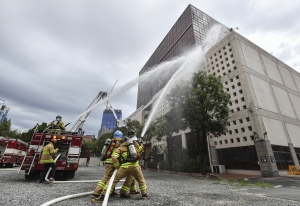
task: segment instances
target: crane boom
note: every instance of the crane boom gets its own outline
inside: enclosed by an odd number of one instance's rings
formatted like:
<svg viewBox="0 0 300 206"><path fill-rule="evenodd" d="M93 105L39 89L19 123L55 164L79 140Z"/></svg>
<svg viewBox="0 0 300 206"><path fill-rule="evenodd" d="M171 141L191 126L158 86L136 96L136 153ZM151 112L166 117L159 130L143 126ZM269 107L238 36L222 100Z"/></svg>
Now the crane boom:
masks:
<svg viewBox="0 0 300 206"><path fill-rule="evenodd" d="M92 110L88 112L81 116L74 125L70 131L72 132L76 132L79 128L81 128L86 119L91 112ZM89 106L86 110L86 111L88 110L100 101L100 99L105 99L103 98L107 97L107 92L100 91L96 97Z"/></svg>

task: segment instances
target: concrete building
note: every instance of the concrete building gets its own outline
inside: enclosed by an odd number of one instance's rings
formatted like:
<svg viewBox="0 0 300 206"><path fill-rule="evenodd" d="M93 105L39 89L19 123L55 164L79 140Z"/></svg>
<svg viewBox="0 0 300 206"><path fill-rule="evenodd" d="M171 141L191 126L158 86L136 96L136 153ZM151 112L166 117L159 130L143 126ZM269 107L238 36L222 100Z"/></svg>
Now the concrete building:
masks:
<svg viewBox="0 0 300 206"><path fill-rule="evenodd" d="M217 138L209 137L211 165L225 165L226 171L232 173L255 174L265 176L278 176L287 172L289 165L295 165L299 167L300 155L300 109L297 105L300 105L300 74L284 63L247 39L231 29L225 30L224 35L221 40L210 49L206 54L208 65L204 70L209 74L213 74L220 77L225 90L231 95L231 102L229 106L231 111L227 134ZM140 72L140 75L154 65L166 60L173 55L180 55L180 52L171 52L181 37L175 38L169 49L162 49L176 28L181 25L181 36L188 32L192 37L189 41L181 43L181 47L185 48L200 45L201 41L196 40L196 36L205 32L197 30L204 26L195 26L195 15L199 15L202 19L206 19L211 25L219 23L194 7L189 5ZM147 117L152 108L152 103L159 94L166 80L156 79L149 83L149 88L139 84L137 107L141 110L130 117L136 116L143 124ZM195 139L193 133L188 130L174 136L180 146L188 149L190 158L198 158L195 152ZM159 105L155 115L159 116L165 114L168 110L168 104L164 101ZM164 144L153 140L151 145ZM193 14L190 20L181 21L188 18L188 14ZM200 23L206 22L200 19Z"/></svg>

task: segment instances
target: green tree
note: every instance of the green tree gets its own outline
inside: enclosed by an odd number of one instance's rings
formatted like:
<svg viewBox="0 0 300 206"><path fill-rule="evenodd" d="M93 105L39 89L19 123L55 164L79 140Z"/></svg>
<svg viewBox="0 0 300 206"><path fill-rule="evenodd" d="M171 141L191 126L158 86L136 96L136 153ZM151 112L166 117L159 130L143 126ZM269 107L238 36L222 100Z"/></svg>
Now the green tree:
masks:
<svg viewBox="0 0 300 206"><path fill-rule="evenodd" d="M167 143L166 150L167 148L167 158L169 166L169 170L171 171L172 169L174 154L174 149L173 134L185 129L186 129L186 125L183 120L181 110L177 108L171 108L169 112L168 112L164 115L157 118L154 123L155 125L155 130L153 131L153 135L156 136L157 141L161 141L164 137Z"/></svg>
<svg viewBox="0 0 300 206"><path fill-rule="evenodd" d="M11 131L11 120L7 120L7 118L6 118L1 122L0 123L0 136L9 136Z"/></svg>
<svg viewBox="0 0 300 206"><path fill-rule="evenodd" d="M227 132L227 122L229 118L229 111L228 105L230 102L230 95L224 91L224 89L220 79L212 75L206 75L204 71L200 71L193 74L192 78L186 81L182 81L172 89L168 99L170 103L170 107L173 108L180 107L182 110L185 122L188 127L197 134L197 145L202 168L202 174L206 175L205 164L205 160L208 154L207 145L207 137L211 135L218 137ZM202 138L202 144L199 143Z"/></svg>

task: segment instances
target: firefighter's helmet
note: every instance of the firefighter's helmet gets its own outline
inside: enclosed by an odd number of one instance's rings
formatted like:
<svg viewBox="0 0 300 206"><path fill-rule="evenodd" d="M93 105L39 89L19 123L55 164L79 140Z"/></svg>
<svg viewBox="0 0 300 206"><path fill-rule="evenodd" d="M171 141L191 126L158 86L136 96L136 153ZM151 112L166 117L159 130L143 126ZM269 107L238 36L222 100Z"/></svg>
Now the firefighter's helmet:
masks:
<svg viewBox="0 0 300 206"><path fill-rule="evenodd" d="M59 114L57 117L56 115L56 120L59 120L59 122L62 118Z"/></svg>
<svg viewBox="0 0 300 206"><path fill-rule="evenodd" d="M134 137L136 133L135 132L133 129L130 129L127 134L128 136L128 138L130 138Z"/></svg>
<svg viewBox="0 0 300 206"><path fill-rule="evenodd" d="M117 130L114 134L114 138L122 138L123 137L123 133L121 131Z"/></svg>

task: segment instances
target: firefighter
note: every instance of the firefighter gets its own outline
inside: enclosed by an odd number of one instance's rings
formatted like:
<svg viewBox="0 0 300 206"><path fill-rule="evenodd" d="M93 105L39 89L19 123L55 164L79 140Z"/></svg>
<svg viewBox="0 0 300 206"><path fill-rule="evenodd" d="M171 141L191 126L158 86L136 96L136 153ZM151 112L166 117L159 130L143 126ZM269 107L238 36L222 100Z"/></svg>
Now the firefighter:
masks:
<svg viewBox="0 0 300 206"><path fill-rule="evenodd" d="M112 187L113 189L119 181L124 177L133 176L135 180L139 183L139 187L141 191L142 195L142 198L146 198L148 197L147 192L147 188L146 183L141 170L138 159L134 161L132 153L135 153L131 150L130 145L130 138L129 140L121 144L121 146L114 151L112 155L112 159L114 166L118 171L113 182ZM100 197L94 200L94 202L103 202L104 198L105 198L105 194L107 187L105 187ZM120 193L120 197L124 197L129 198L132 196L129 194L121 188ZM139 148L137 141L134 141L133 143L137 149L138 146ZM121 163L120 162L121 159L126 160Z"/></svg>
<svg viewBox="0 0 300 206"><path fill-rule="evenodd" d="M106 184L109 180L113 173L115 169L114 165L113 164L111 156L110 158L105 159L105 172L104 176L98 184L95 189L93 193L91 201L94 202L95 199L100 197L100 195L105 187L106 187ZM115 145L112 152L121 145L123 134L121 131L117 130L114 134ZM117 193L114 192L110 195L114 196L118 194Z"/></svg>
<svg viewBox="0 0 300 206"><path fill-rule="evenodd" d="M52 126L53 128L51 129L59 129L65 131L66 129L64 123L62 121L62 117L58 115L57 117L56 115L56 120L50 123L48 126Z"/></svg>
<svg viewBox="0 0 300 206"><path fill-rule="evenodd" d="M44 182L45 177L50 167L51 169L52 167L50 174L49 173L49 178L50 182L54 182L55 181L54 178L56 170L56 165L52 157L58 150L58 148L54 149L54 145L57 141L56 139L52 139L47 145L43 147L42 152L41 161L40 159L40 164L44 164L44 169L40 174L37 183L41 183Z"/></svg>

